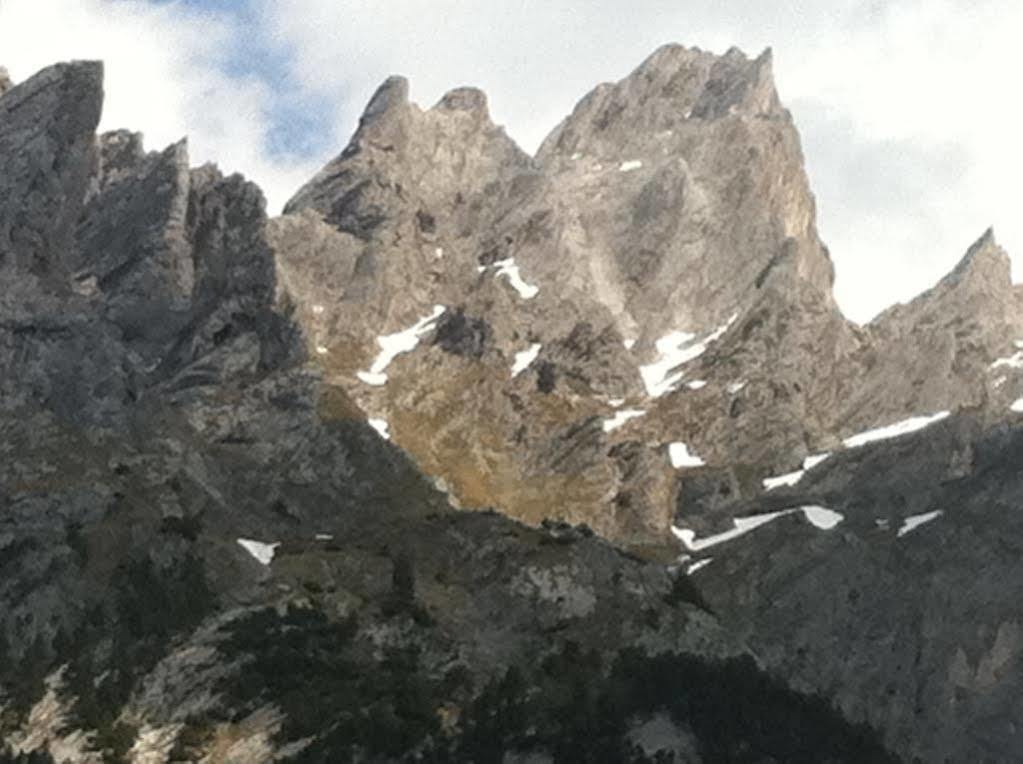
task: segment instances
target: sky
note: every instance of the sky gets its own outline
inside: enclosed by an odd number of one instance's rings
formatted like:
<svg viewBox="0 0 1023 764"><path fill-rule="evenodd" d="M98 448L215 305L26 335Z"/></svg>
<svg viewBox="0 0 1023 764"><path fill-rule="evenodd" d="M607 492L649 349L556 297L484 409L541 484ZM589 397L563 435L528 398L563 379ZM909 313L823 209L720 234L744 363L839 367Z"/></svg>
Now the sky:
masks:
<svg viewBox="0 0 1023 764"><path fill-rule="evenodd" d="M126 127L144 132L148 148L157 149L187 135L193 164L214 161L225 171L240 171L262 186L275 213L296 189L346 144L373 89L391 73L410 77L412 99L427 107L453 86L474 85L486 90L494 119L530 153L593 85L623 78L660 44L676 42L721 53L734 44L752 55L772 46L778 90L801 131L808 174L818 202L819 228L836 265L836 297L847 316L862 323L892 303L910 299L948 272L989 225L1013 258L1017 281L1023 276L1023 201L1017 185L1023 174L1023 102L1018 93L1019 39L1023 38L1023 4L1016 0L449 0L0 0L0 61L17 81L58 60L101 57L106 63L106 101L102 129Z"/></svg>

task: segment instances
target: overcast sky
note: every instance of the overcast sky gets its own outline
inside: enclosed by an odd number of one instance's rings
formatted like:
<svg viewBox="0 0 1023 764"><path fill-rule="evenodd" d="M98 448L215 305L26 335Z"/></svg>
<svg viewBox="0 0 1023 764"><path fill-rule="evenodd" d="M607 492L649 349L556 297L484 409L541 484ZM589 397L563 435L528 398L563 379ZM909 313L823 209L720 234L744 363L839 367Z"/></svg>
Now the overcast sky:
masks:
<svg viewBox="0 0 1023 764"><path fill-rule="evenodd" d="M777 87L800 127L811 182L818 198L819 228L836 262L838 299L847 316L862 322L893 302L909 299L948 271L989 224L1023 276L1023 201L1017 185L1023 174L1023 118L1018 41L1023 38L1023 1L1006 0L485 0L0 0L0 61L18 81L51 62L73 58L105 58L107 99L102 128L127 127L145 132L149 148L158 148L188 134L193 162L215 161L226 171L241 171L262 185L275 212L299 185L345 144L374 87L392 72L410 77L413 99L428 107L452 86L475 85L487 91L493 116L528 152L597 82L621 79L661 43L676 42L722 52L735 43L752 55L773 46Z"/></svg>

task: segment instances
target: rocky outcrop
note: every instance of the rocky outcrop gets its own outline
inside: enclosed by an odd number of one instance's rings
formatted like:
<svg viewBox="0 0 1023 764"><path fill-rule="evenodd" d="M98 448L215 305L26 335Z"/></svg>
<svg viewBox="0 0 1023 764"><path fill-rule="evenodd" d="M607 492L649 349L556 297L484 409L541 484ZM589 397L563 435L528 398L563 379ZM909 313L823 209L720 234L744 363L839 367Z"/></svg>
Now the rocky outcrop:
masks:
<svg viewBox="0 0 1023 764"><path fill-rule="evenodd" d="M0 175L3 179L0 191L0 264L6 272L16 269L44 279L52 275L55 284L60 283L68 268L66 259L72 247L74 227L79 215L95 157L94 132L99 120L102 100L102 67L98 63L58 65L47 69L4 94L0 107Z"/></svg>
<svg viewBox="0 0 1023 764"><path fill-rule="evenodd" d="M862 361L878 381L868 395L853 395L845 412L851 425L870 421L860 412L864 409L891 408L921 412L983 406L990 401L1003 410L1010 404L1003 393L1023 394L1018 378L1010 382L1008 377L1017 370L1013 364L992 365L1017 351L1016 341L1023 339L1023 313L1019 308L1011 278L1011 264L1005 251L998 246L990 229L970 248L958 265L935 286L906 305L897 305L878 316L867 328L870 336Z"/></svg>
<svg viewBox="0 0 1023 764"><path fill-rule="evenodd" d="M1023 430L964 416L949 419L916 434L832 456L795 485L734 509L750 516L798 506L816 506L840 513L841 521L828 531L814 526L799 513L781 517L742 538L702 552L713 560L693 575L712 609L749 641L758 655L801 690L827 693L848 717L884 730L886 741L907 760L1011 760L1019 749L1020 662L1023 650L1019 637L1020 545L1023 534L1016 511L1023 489L1017 465L1023 449Z"/></svg>
<svg viewBox="0 0 1023 764"><path fill-rule="evenodd" d="M658 50L628 77L615 85L601 85L584 98L569 117L543 142L537 159L553 177L557 196L566 198L573 209L574 227L586 237L571 243L557 262L547 256L545 277L556 266L589 281L601 301L612 307L623 330L650 343L674 329L697 333L712 331L752 300L771 271L787 273L786 289L792 293L808 288L830 296L832 265L815 232L814 204L803 169L798 136L788 113L780 106L772 78L770 50L751 61L735 48L720 56L671 44Z"/></svg>

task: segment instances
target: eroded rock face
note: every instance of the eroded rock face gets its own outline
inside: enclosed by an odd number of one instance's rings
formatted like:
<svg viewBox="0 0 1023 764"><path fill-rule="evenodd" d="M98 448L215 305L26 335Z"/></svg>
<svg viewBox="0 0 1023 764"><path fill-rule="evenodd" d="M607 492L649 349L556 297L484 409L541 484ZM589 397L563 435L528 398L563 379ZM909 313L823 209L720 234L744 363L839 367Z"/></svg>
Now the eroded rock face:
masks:
<svg viewBox="0 0 1023 764"><path fill-rule="evenodd" d="M699 509L682 502L692 465L679 472L669 459L671 444L681 444L713 469L738 466L760 478L793 470L807 457L839 447L845 436L917 415L985 404L1006 412L1023 390L1012 360L1023 317L1005 258L988 232L950 276L909 305L894 308L863 328L846 321L833 300L831 259L819 238L796 130L772 83L770 51L753 60L734 49L722 56L666 45L619 83L601 85L584 98L530 161L491 123L478 91L455 90L428 112L408 103L406 82L390 79L374 97L349 147L298 193L271 229L281 282L328 377L370 414L389 423L393 438L467 504L491 505L531 523L549 515L589 524L604 536L641 548L665 543L674 514ZM381 342L413 325L423 340L390 360L382 377ZM644 464L643 489L630 484L620 453ZM416 324L442 308L438 321Z"/></svg>
<svg viewBox="0 0 1023 764"><path fill-rule="evenodd" d="M664 46L619 84L599 86L582 100L571 115L543 142L537 158L553 177L557 195L571 199L577 230L584 235L564 254L577 278L589 279L600 300L613 308L623 330L651 341L677 328L697 333L714 330L747 303L765 277L785 259L789 292L806 287L828 295L833 276L830 261L815 232L813 200L803 170L798 137L788 113L780 106L772 78L770 50L753 61L734 48L722 57L677 46Z"/></svg>
<svg viewBox="0 0 1023 764"><path fill-rule="evenodd" d="M98 63L56 65L45 70L4 94L0 106L0 154L3 158L0 175L0 261L5 271L15 268L45 279L52 274L58 282L67 270L67 257L72 248L73 234L95 158L94 132L99 120L102 100L102 66Z"/></svg>
<svg viewBox="0 0 1023 764"><path fill-rule="evenodd" d="M1023 451L1023 431L967 415L946 420L916 434L831 457L796 484L735 509L746 515L816 504L841 513L843 520L831 530L816 529L799 514L782 517L745 537L702 553L714 559L693 576L713 609L751 643L757 654L802 690L826 692L850 719L865 721L885 732L886 742L908 760L1012 759L1020 745L1020 670L1023 646L1019 639L1018 604L1022 582L1019 512L1023 491L1018 464Z"/></svg>

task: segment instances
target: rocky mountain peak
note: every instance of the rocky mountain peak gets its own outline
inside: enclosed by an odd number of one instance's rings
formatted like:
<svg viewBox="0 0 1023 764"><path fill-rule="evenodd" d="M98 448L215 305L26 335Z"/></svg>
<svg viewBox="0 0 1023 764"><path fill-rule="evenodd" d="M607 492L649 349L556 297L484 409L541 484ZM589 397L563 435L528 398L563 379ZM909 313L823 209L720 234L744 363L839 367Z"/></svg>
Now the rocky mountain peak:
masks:
<svg viewBox="0 0 1023 764"><path fill-rule="evenodd" d="M100 62L75 62L49 67L6 92L0 100L0 268L15 268L43 279L54 289L67 289L68 254L72 249L73 231L84 201L95 159L94 132L100 118L103 95L102 86L103 68Z"/></svg>
<svg viewBox="0 0 1023 764"><path fill-rule="evenodd" d="M943 313L963 321L978 322L985 327L994 322L999 330L1005 329L1004 324L1012 324L1023 320L1023 315L1018 315L1015 306L1015 292L1011 275L1011 262L1007 253L995 240L993 229L989 228L968 249L957 265L934 286L904 305L894 306L881 314L872 322L872 326L883 326L898 318L921 313Z"/></svg>
<svg viewBox="0 0 1023 764"><path fill-rule="evenodd" d="M486 95L482 90L472 87L460 87L448 91L437 104L437 108L478 113L482 119L489 120L488 104Z"/></svg>
<svg viewBox="0 0 1023 764"><path fill-rule="evenodd" d="M409 83L407 78L399 75L391 75L377 89L367 105L360 119L360 127L376 121L387 115L403 109L409 105Z"/></svg>
<svg viewBox="0 0 1023 764"><path fill-rule="evenodd" d="M965 255L950 273L941 280L939 287L949 288L956 287L982 288L992 290L1011 290L1012 285L1011 270L1011 261L1005 250L996 241L993 228L988 228L968 249Z"/></svg>
<svg viewBox="0 0 1023 764"><path fill-rule="evenodd" d="M721 56L671 43L659 48L630 75L617 83L600 85L581 101L571 116L544 141L538 153L540 160L549 161L556 155L598 151L602 145L615 150L627 149L649 138L649 134L681 128L694 120L711 121L738 115L749 117L783 117L773 80L770 48L753 60L735 47Z"/></svg>
<svg viewBox="0 0 1023 764"><path fill-rule="evenodd" d="M408 81L393 76L380 86L368 105L347 148L287 203L287 213L315 208L333 225L366 241L372 239L383 223L400 224L395 218L407 206L408 194L417 198L422 228L432 234L439 221L450 220L455 209L511 168L528 165L529 160L488 116L485 96L479 91L464 87L447 93L435 107L425 111L408 101Z"/></svg>
<svg viewBox="0 0 1023 764"><path fill-rule="evenodd" d="M809 288L830 299L834 268L816 233L814 201L806 179L798 135L787 112L779 104L772 77L770 50L751 60L735 48L721 56L677 45L663 46L619 83L601 85L589 93L543 143L536 157L561 193L572 197L578 227L587 230L585 246L575 246L558 263L567 263L577 279L591 280L593 293L615 313L621 330L648 345L670 331L709 332L757 300L765 282L787 280L783 294Z"/></svg>
<svg viewBox="0 0 1023 764"><path fill-rule="evenodd" d="M6 68L0 65L0 95L2 95L13 87L13 82Z"/></svg>

